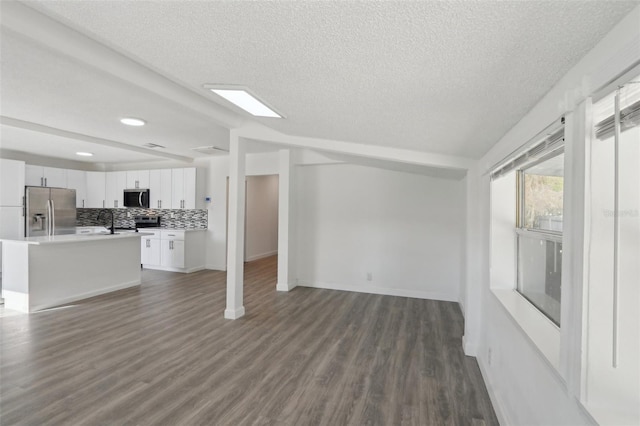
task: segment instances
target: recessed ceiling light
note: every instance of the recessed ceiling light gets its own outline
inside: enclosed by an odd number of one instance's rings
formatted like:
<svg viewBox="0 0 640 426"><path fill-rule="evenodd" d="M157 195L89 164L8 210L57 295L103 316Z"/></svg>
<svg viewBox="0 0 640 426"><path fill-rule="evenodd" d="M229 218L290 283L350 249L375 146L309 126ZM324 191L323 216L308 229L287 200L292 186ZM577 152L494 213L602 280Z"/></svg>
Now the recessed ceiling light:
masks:
<svg viewBox="0 0 640 426"><path fill-rule="evenodd" d="M217 87L213 87L210 85L205 85L206 88L230 102L253 115L259 117L282 118L284 117L275 111L245 89L241 88Z"/></svg>
<svg viewBox="0 0 640 426"><path fill-rule="evenodd" d="M94 153L84 152L76 152L76 155L81 156L89 157L94 155L92 154Z"/></svg>
<svg viewBox="0 0 640 426"><path fill-rule="evenodd" d="M125 117L120 120L122 124L123 124L131 126L142 126L146 124L147 123L143 120L138 118L129 117Z"/></svg>

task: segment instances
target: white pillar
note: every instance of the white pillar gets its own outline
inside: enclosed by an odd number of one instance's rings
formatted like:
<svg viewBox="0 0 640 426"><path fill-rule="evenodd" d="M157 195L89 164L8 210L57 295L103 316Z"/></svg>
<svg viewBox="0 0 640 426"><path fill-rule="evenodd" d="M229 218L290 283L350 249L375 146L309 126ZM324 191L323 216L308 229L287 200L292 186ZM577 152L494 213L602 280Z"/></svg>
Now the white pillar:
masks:
<svg viewBox="0 0 640 426"><path fill-rule="evenodd" d="M291 151L288 149L279 150L279 194L278 227L278 272L276 289L279 291L290 291L296 284L292 282L293 278L290 273L293 263L290 248L290 243L292 239L292 232L291 228L292 224L291 203L292 177L292 168Z"/></svg>
<svg viewBox="0 0 640 426"><path fill-rule="evenodd" d="M227 305L224 315L226 319L236 319L242 317L245 312L243 304L244 254L245 210L245 173L246 149L245 142L240 140L232 130L230 140L229 197L228 237L227 248Z"/></svg>

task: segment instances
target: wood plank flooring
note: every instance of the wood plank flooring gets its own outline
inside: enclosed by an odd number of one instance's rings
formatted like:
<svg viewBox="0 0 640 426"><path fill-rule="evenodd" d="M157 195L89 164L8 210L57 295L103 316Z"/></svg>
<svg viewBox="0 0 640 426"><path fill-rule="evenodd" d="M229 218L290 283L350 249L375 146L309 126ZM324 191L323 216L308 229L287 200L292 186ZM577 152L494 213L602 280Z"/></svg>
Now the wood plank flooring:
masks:
<svg viewBox="0 0 640 426"><path fill-rule="evenodd" d="M245 317L235 321L222 319L225 306L225 273L212 271L183 274L144 270L143 285L38 313L11 315L5 312L1 320L0 377L0 425L240 425L251 424L296 425L493 425L498 424L474 358L465 357L461 348L463 320L457 304L416 299L304 288L297 288L288 293L275 292L277 258L271 257L247 264L245 275Z"/></svg>

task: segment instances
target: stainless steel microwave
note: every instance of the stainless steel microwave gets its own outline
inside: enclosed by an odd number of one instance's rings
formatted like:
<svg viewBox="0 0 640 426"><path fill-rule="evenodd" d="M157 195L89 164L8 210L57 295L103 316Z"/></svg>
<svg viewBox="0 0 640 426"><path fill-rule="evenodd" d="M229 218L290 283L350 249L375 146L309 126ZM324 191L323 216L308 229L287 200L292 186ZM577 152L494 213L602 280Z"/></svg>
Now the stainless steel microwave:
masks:
<svg viewBox="0 0 640 426"><path fill-rule="evenodd" d="M124 189L124 207L130 207L149 208L150 198L149 193L149 189Z"/></svg>

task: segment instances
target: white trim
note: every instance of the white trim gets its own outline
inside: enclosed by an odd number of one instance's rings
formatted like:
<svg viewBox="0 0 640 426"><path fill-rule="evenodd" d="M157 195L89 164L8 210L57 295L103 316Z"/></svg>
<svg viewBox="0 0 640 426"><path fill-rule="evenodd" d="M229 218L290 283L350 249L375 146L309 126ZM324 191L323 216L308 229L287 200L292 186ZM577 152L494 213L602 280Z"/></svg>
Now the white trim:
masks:
<svg viewBox="0 0 640 426"><path fill-rule="evenodd" d="M298 286L297 285L296 283L277 283L276 288L277 292L278 291L288 292Z"/></svg>
<svg viewBox="0 0 640 426"><path fill-rule="evenodd" d="M272 256L278 254L278 250L277 249L269 252L264 253L251 256L246 258L245 261L248 262L253 261Z"/></svg>
<svg viewBox="0 0 640 426"><path fill-rule="evenodd" d="M206 264L204 268L205 269L210 270L214 270L219 271L226 272L226 264L221 264L223 265L217 264L219 265L213 264ZM149 269L152 269L152 267L149 267Z"/></svg>
<svg viewBox="0 0 640 426"><path fill-rule="evenodd" d="M304 287L317 288L365 293L404 297L452 302L458 303L458 302L455 296L446 295L442 293L426 291L401 289L395 288L379 287L368 285L349 285L336 283L316 282L307 282L299 279L298 285Z"/></svg>
<svg viewBox="0 0 640 426"><path fill-rule="evenodd" d="M478 351L478 347L476 343L477 342L472 341L465 337L467 336L463 334L462 339L462 345L465 355L468 356L477 357Z"/></svg>
<svg viewBox="0 0 640 426"><path fill-rule="evenodd" d="M505 404L503 403L499 393L493 384L488 373L485 368L483 360L480 358L476 358L476 359L478 365L484 382L496 416L500 425L512 425L516 424L507 414L508 411L504 409Z"/></svg>
<svg viewBox="0 0 640 426"><path fill-rule="evenodd" d="M554 324L541 312L529 302L519 293L515 290L491 288L491 292L507 312L522 333L534 346L552 368L562 383L565 383L560 372L560 329Z"/></svg>
<svg viewBox="0 0 640 426"><path fill-rule="evenodd" d="M2 289L2 296L4 299L4 308L21 312L29 312L29 295L25 293Z"/></svg>
<svg viewBox="0 0 640 426"><path fill-rule="evenodd" d="M234 320L239 318L245 315L245 310L244 306L241 306L241 307L233 309L227 308L224 312L224 318L226 319L230 319Z"/></svg>
<svg viewBox="0 0 640 426"><path fill-rule="evenodd" d="M141 285L141 280L137 279L126 283L122 283L114 286L71 296L59 299L42 304L34 305L30 305L30 299L28 294L7 290L3 290L3 295L5 298L5 308L25 312L34 312L70 303L119 290Z"/></svg>
<svg viewBox="0 0 640 426"><path fill-rule="evenodd" d="M206 269L210 269L212 268L207 268L203 265L193 267L189 268L183 268L167 267L159 265L149 265L143 264L143 269L147 269L167 271L174 272L186 273L190 273Z"/></svg>

